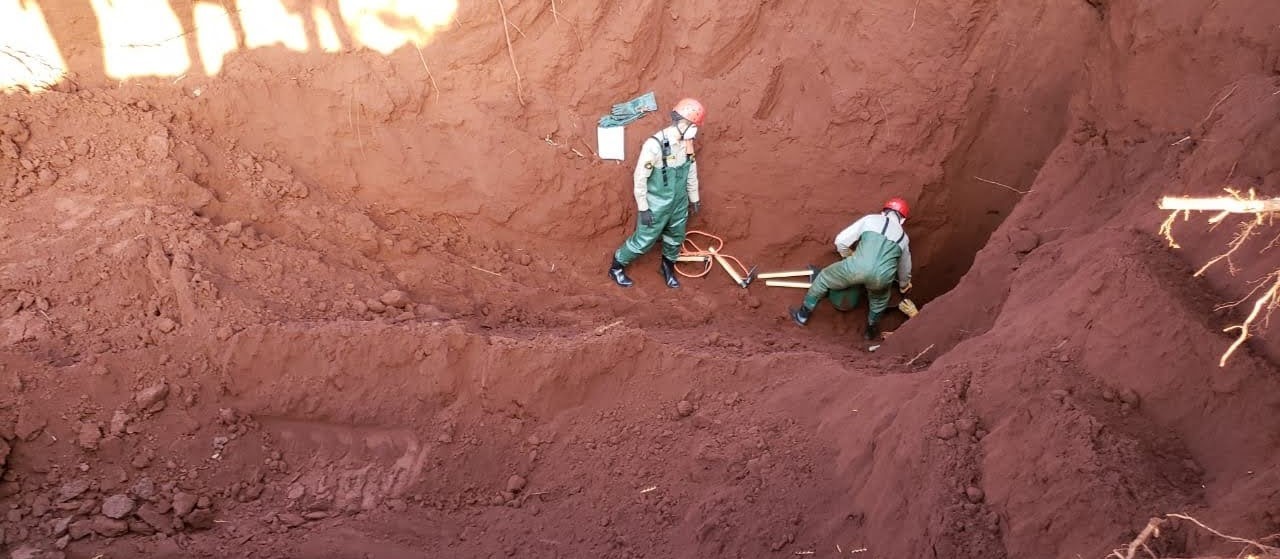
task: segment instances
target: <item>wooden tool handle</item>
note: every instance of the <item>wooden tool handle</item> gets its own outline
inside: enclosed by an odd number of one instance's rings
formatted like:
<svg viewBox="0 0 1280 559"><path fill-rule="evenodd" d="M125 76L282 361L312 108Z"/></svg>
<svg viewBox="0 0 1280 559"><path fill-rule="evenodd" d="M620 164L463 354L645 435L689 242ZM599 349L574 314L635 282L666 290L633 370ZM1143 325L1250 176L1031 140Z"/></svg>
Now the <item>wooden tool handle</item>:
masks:
<svg viewBox="0 0 1280 559"><path fill-rule="evenodd" d="M812 286L810 282L785 281L783 280L766 280L766 286L796 288L808 289Z"/></svg>
<svg viewBox="0 0 1280 559"><path fill-rule="evenodd" d="M742 285L744 282L743 278L729 265L727 261L723 258L713 248L708 251L711 252L715 259L721 266L732 278L738 285Z"/></svg>
<svg viewBox="0 0 1280 559"><path fill-rule="evenodd" d="M794 271L771 272L759 274L757 277L761 279L767 279L791 277L806 276L812 276L812 270L798 270Z"/></svg>

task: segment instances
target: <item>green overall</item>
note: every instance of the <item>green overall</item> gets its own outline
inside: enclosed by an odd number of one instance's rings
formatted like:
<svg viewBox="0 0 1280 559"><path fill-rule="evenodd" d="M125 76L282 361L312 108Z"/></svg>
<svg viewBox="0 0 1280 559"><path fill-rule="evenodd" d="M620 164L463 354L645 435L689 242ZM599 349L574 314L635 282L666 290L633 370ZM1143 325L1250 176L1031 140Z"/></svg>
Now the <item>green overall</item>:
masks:
<svg viewBox="0 0 1280 559"><path fill-rule="evenodd" d="M650 174L647 183L647 200L652 217L652 225L645 225L637 219L637 229L615 252L615 259L624 266L628 265L652 247L661 236L663 257L674 262L677 258L685 238L689 212L687 181L689 171L694 159L691 153L682 165L670 167L669 162L672 157L669 143L655 134L652 138L662 146L662 166Z"/></svg>
<svg viewBox="0 0 1280 559"><path fill-rule="evenodd" d="M859 287L865 287L868 292L869 307L868 324L875 325L888 307L891 295L890 289L897 272L897 265L902 252L900 240L892 241L883 235L889 223L887 217L881 232L867 231L860 236L854 254L823 269L814 280L804 299L804 306L812 311L823 297L827 297L838 311L852 310L859 303L860 295Z"/></svg>

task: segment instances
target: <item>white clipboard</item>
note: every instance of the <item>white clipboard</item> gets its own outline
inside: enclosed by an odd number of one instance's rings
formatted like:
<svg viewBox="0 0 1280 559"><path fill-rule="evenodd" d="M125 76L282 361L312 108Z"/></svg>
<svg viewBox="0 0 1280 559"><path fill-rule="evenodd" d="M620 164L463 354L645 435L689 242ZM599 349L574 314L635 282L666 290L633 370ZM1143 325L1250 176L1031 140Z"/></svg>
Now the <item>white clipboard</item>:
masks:
<svg viewBox="0 0 1280 559"><path fill-rule="evenodd" d="M625 126L616 126L614 127L597 127L598 145L598 154L601 159L610 160L625 160Z"/></svg>

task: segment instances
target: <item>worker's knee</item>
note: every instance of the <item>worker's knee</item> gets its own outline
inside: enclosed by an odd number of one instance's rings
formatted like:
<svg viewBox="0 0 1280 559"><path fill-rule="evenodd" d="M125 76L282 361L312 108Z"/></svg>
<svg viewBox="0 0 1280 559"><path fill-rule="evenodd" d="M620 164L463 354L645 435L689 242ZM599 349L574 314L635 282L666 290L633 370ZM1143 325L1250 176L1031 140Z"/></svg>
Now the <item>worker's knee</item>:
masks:
<svg viewBox="0 0 1280 559"><path fill-rule="evenodd" d="M648 232L639 232L630 239L630 244L641 252L645 252L654 246L659 239L658 235Z"/></svg>
<svg viewBox="0 0 1280 559"><path fill-rule="evenodd" d="M877 315L882 314L889 307L890 299L890 294L887 290L883 292L877 293L873 292L869 293L869 306L871 311Z"/></svg>

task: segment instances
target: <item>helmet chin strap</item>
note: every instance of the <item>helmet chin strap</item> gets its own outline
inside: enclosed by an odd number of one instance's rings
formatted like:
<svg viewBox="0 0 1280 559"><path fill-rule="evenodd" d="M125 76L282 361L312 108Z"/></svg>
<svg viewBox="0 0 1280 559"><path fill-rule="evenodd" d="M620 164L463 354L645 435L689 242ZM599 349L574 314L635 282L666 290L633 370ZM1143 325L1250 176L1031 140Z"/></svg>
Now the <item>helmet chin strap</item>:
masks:
<svg viewBox="0 0 1280 559"><path fill-rule="evenodd" d="M691 127L692 129L693 124L682 116L677 111L672 111L671 114L672 124L680 134L680 140L688 140L685 135Z"/></svg>

